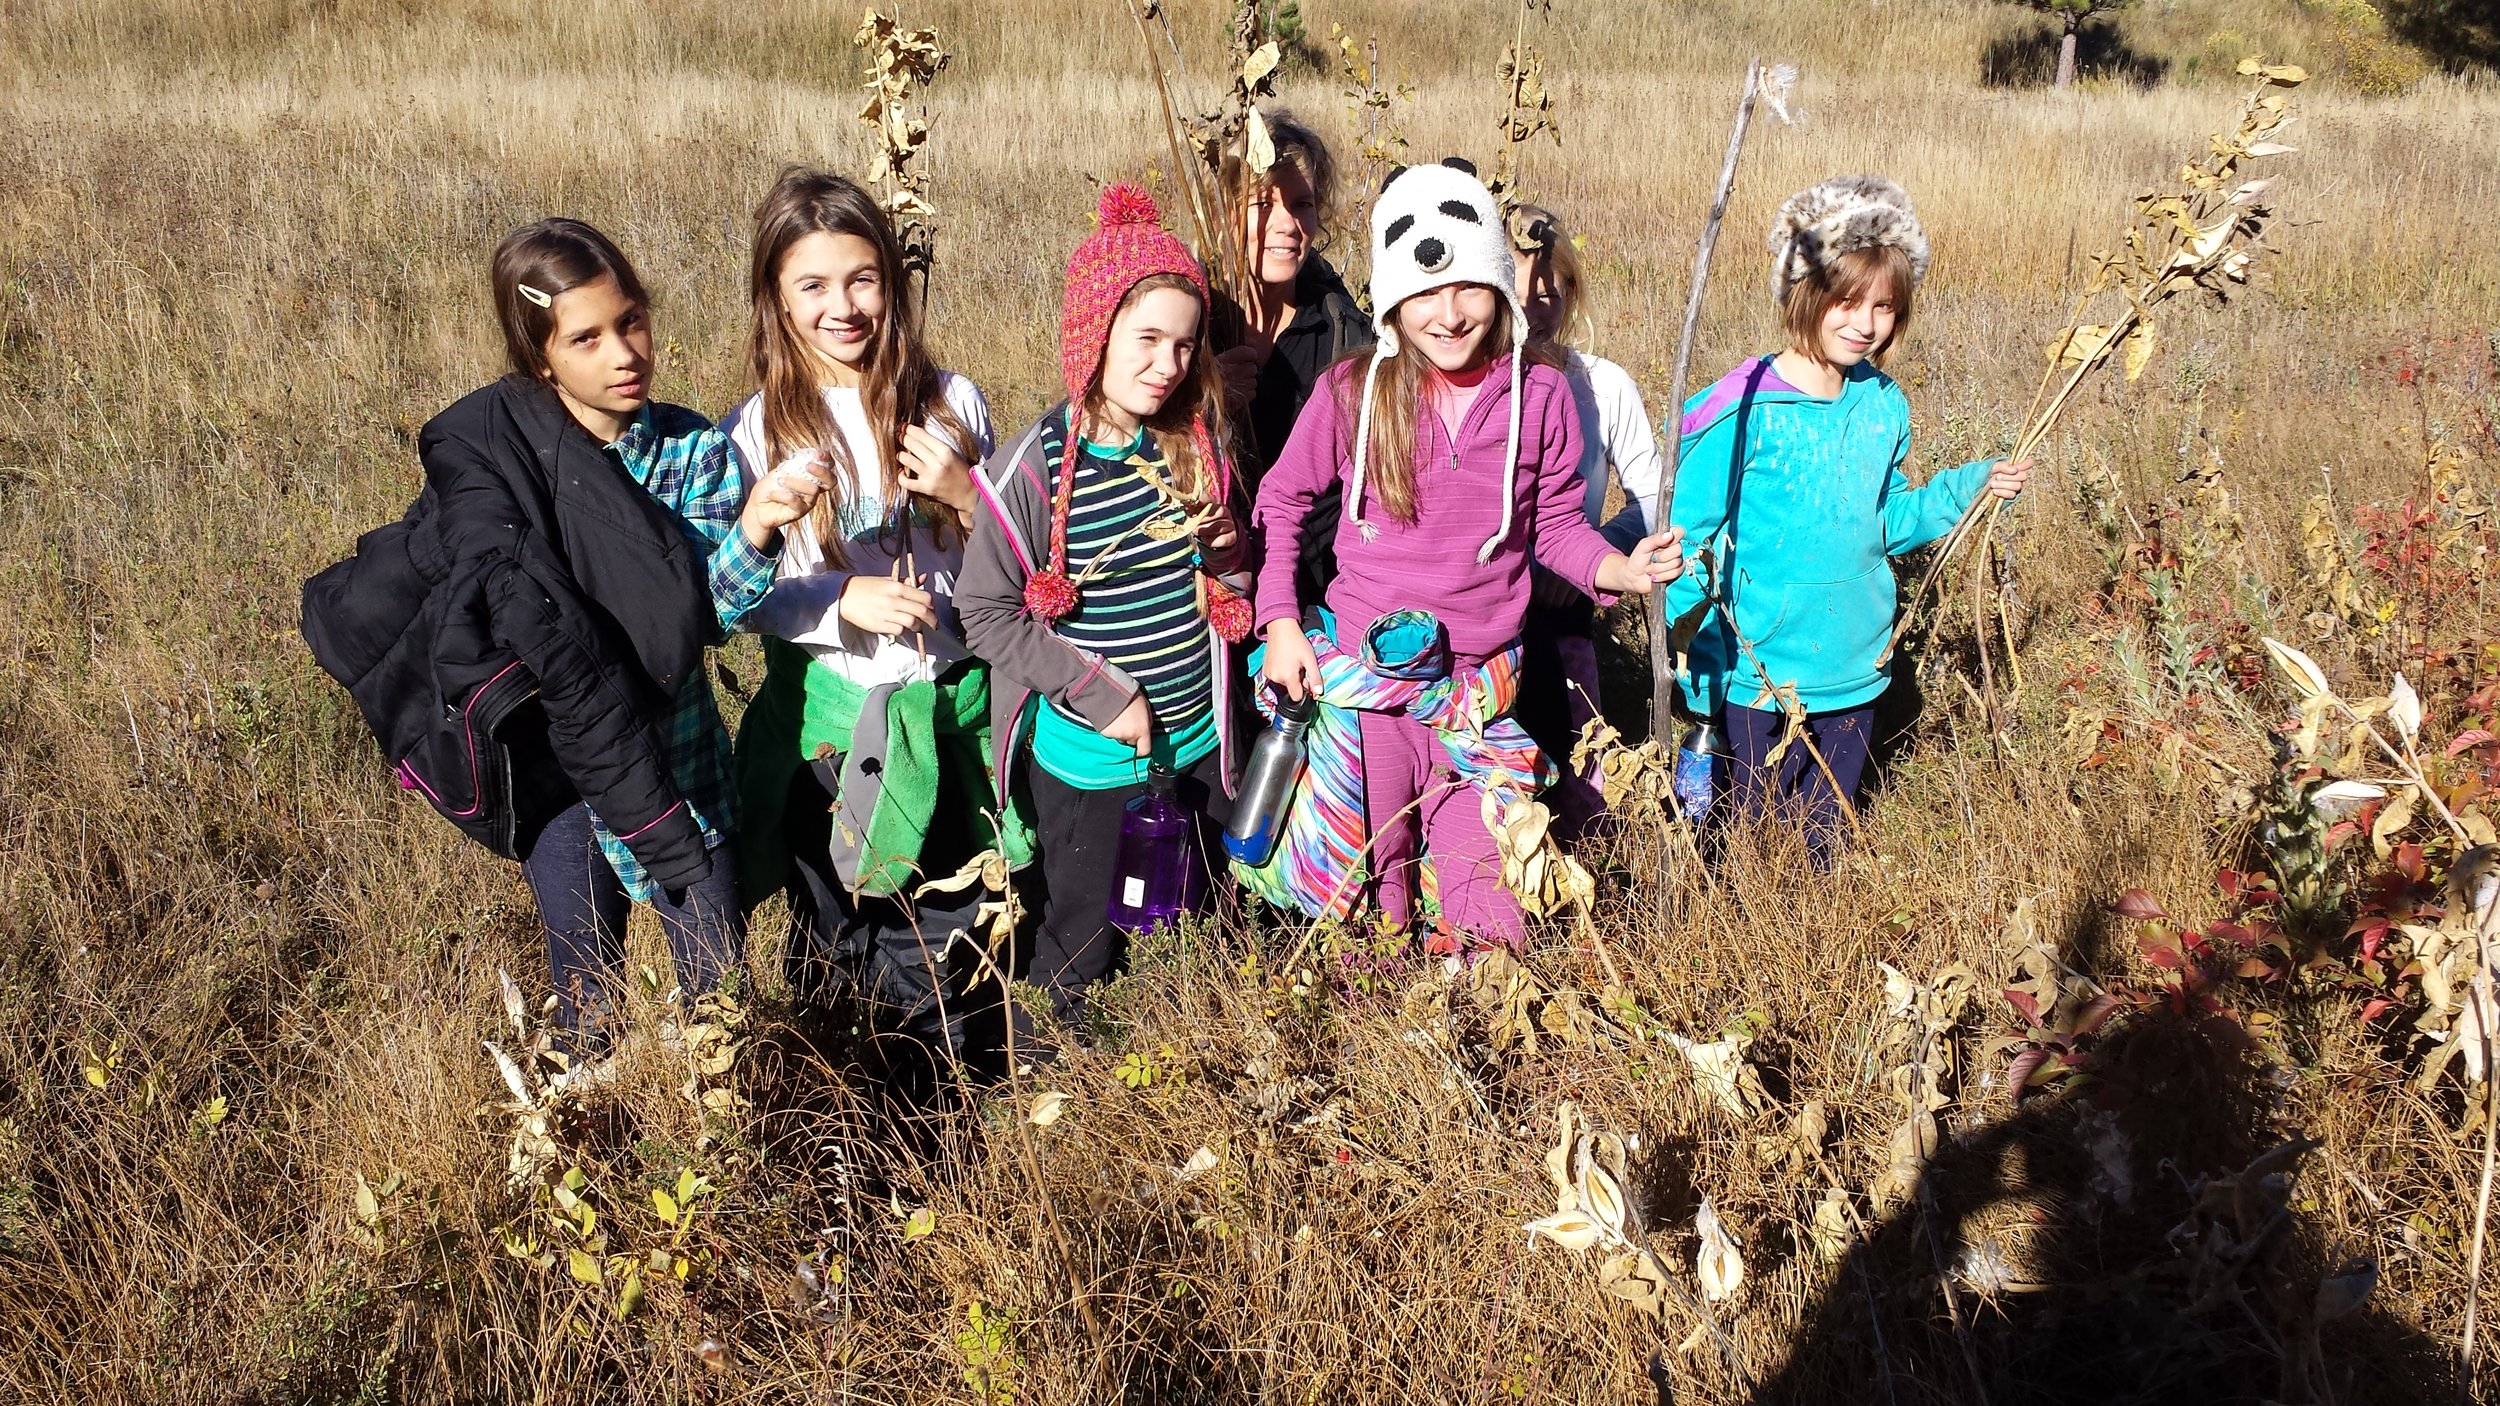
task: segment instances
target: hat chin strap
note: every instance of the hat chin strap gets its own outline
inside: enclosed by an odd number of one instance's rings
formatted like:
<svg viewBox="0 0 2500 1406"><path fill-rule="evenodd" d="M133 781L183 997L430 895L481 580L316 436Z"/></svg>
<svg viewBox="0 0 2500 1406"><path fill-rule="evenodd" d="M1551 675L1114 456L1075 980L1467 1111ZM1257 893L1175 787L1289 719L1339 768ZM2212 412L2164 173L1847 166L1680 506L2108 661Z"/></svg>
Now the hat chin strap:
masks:
<svg viewBox="0 0 2500 1406"><path fill-rule="evenodd" d="M1512 531L1522 416L1526 330L1526 318L1514 307L1512 321L1513 334L1506 450L1502 488L1500 526L1481 548L1476 559L1479 564L1488 563Z"/></svg>
<svg viewBox="0 0 2500 1406"><path fill-rule="evenodd" d="M1355 436L1353 471L1345 497L1344 516L1356 526L1365 542L1377 539L1378 527L1363 517L1362 507L1368 464L1368 446L1376 381L1382 362L1398 355L1398 343L1394 337L1380 334L1364 377Z"/></svg>

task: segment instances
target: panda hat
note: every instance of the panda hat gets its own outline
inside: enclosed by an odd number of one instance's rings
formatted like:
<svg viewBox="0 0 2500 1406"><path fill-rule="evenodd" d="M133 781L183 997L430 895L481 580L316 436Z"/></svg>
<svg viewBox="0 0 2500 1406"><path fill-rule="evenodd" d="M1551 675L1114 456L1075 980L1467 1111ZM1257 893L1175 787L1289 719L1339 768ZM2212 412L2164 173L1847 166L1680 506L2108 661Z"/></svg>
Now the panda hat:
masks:
<svg viewBox="0 0 2500 1406"><path fill-rule="evenodd" d="M1512 366L1500 528L1480 549L1477 561L1487 562L1511 531L1519 450L1527 316L1517 293L1515 263L1503 214L1471 164L1455 157L1439 164L1394 171L1376 199L1371 215L1371 300L1378 343L1365 375L1355 440L1353 473L1344 510L1368 541L1378 530L1362 516L1374 387L1381 364L1399 355L1401 341L1395 329L1396 310L1405 299L1452 284L1477 283L1497 289L1510 308Z"/></svg>

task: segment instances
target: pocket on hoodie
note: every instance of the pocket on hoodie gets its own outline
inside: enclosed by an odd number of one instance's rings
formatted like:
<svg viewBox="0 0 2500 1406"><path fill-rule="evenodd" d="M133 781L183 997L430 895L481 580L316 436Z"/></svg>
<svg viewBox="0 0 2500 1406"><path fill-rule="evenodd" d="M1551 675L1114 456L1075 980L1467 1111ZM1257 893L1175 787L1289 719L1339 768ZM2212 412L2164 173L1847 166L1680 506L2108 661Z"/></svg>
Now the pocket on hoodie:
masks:
<svg viewBox="0 0 2500 1406"><path fill-rule="evenodd" d="M1744 628L1770 684L1793 686L1808 695L1858 683L1876 676L1875 662L1889 638L1897 600L1897 586L1888 563L1854 577L1824 582L1753 582L1748 594L1756 600L1755 611L1740 611L1739 629ZM1771 622L1757 634L1749 627L1764 614ZM1730 701L1761 707L1747 699L1731 697Z"/></svg>

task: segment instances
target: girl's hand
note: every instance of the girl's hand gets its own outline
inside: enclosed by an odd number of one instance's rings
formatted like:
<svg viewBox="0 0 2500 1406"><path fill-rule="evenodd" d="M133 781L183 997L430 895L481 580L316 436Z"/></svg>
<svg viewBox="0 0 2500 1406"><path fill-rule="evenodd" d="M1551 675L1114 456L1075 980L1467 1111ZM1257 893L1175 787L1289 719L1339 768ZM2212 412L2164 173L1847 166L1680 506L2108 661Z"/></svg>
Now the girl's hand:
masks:
<svg viewBox="0 0 2500 1406"><path fill-rule="evenodd" d="M1986 486L1987 491L2000 499L2010 500L2016 497L2026 486L2034 461L2028 458L2018 461L1997 461L1992 467Z"/></svg>
<svg viewBox="0 0 2500 1406"><path fill-rule="evenodd" d="M976 500L968 462L948 443L921 426L912 425L904 430L898 460L898 481L906 490L941 501L968 519Z"/></svg>
<svg viewBox="0 0 2500 1406"><path fill-rule="evenodd" d="M1219 506L1205 509L1196 530L1196 536L1200 551L1209 568L1221 575L1238 568L1241 543L1239 530L1229 511Z"/></svg>
<svg viewBox="0 0 2500 1406"><path fill-rule="evenodd" d="M938 627L933 595L913 581L903 580L898 562L895 577L855 574L846 582L836 605L841 621L869 634L890 637Z"/></svg>
<svg viewBox="0 0 2500 1406"><path fill-rule="evenodd" d="M1672 527L1665 533L1645 536L1628 553L1611 554L1602 561L1597 571L1595 584L1601 592L1619 595L1648 595L1659 585L1675 580L1683 574L1684 564L1680 546L1683 534L1680 527Z"/></svg>
<svg viewBox="0 0 2500 1406"><path fill-rule="evenodd" d="M1315 694L1321 685L1320 671L1315 653L1298 623L1289 617L1270 622L1265 631L1266 648L1262 658L1262 675L1268 683L1298 702Z"/></svg>
<svg viewBox="0 0 2500 1406"><path fill-rule="evenodd" d="M793 457L759 480L740 513L739 527L751 546L760 551L771 551L782 529L808 515L821 495L833 487L831 475L820 450Z"/></svg>
<svg viewBox="0 0 2500 1406"><path fill-rule="evenodd" d="M1139 756L1146 756L1151 750L1152 713L1146 697L1140 691L1116 718L1101 730L1101 735L1110 740L1130 744Z"/></svg>

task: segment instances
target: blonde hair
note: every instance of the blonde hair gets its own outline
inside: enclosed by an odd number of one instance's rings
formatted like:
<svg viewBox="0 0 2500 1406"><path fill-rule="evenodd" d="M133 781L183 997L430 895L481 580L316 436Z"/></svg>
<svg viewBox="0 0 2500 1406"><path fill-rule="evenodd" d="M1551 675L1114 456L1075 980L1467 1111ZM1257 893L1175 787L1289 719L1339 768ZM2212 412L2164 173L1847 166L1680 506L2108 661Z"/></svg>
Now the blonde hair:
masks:
<svg viewBox="0 0 2500 1406"><path fill-rule="evenodd" d="M1543 206L1521 205L1510 218L1515 249L1548 272L1561 303L1561 316L1552 340L1566 346L1585 346L1593 326L1584 297L1583 271L1577 250L1559 218ZM1530 280L1522 278L1519 285L1523 300L1528 291Z"/></svg>
<svg viewBox="0 0 2500 1406"><path fill-rule="evenodd" d="M1825 317L1835 305L1868 297L1880 285L1895 307L1895 322L1891 334L1868 354L1867 361L1876 366L1910 324L1916 279L1910 256L1899 247L1887 244L1854 249L1814 268L1789 286L1781 302L1782 324L1795 351L1823 365L1820 332Z"/></svg>

